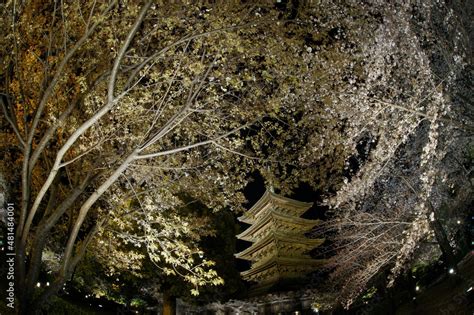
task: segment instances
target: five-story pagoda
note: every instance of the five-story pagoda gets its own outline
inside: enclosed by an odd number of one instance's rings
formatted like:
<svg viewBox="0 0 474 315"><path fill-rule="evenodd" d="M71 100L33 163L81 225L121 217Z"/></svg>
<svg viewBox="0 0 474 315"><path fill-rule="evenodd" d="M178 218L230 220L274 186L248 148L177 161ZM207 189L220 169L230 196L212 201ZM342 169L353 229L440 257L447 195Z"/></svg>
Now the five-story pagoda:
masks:
<svg viewBox="0 0 474 315"><path fill-rule="evenodd" d="M251 225L248 229L238 235L236 238L254 243L250 247L234 255L238 258L250 261L252 264L250 269L241 273L242 279L258 283L252 290L255 295L264 291L280 281L301 277L314 270L324 261L311 258L308 252L322 244L325 239L309 239L304 235L321 221L301 218L301 215L311 207L313 203L307 203L284 197L267 190L258 202L248 211L237 220Z"/></svg>

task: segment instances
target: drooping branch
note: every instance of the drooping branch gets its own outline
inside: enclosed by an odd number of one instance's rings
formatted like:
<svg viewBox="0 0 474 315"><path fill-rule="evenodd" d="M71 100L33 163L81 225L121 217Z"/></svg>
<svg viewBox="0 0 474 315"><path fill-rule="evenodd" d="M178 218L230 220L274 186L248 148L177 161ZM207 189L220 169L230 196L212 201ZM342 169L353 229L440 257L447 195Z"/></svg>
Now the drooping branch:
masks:
<svg viewBox="0 0 474 315"><path fill-rule="evenodd" d="M456 268L456 261L453 249L450 244L448 238L444 229L442 225L439 220L440 216L437 209L435 208L430 200L426 200L425 203L429 211L425 213L426 219L428 222L430 227L434 232L437 242L442 252L448 263L451 268ZM406 185L416 196L420 196L422 194L414 188L405 177L401 176L402 180Z"/></svg>

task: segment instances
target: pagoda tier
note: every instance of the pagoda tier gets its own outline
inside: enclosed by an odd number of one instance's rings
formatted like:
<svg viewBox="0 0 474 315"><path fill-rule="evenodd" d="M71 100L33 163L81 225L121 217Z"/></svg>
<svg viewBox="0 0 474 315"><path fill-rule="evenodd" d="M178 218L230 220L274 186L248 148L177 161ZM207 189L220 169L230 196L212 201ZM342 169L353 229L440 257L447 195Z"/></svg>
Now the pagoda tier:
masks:
<svg viewBox="0 0 474 315"><path fill-rule="evenodd" d="M238 258L251 261L252 265L250 269L241 273L242 278L249 281L253 281L259 284L253 288L259 291L263 288L267 288L280 280L302 277L307 273L313 271L322 264L322 260L313 259L307 254L313 249L321 245L325 239L309 239L303 236L321 221L300 218L300 216L310 208L313 204L298 201L278 195L268 190L252 208L238 219L241 221L252 225L236 237L253 243L250 247L234 255Z"/></svg>
<svg viewBox="0 0 474 315"><path fill-rule="evenodd" d="M316 225L321 222L318 220L310 220L297 217L292 217L270 208L267 212L259 217L259 220L252 225L245 231L237 235L238 238L246 241L255 242L265 237L272 232L277 231L288 234L301 235L309 231Z"/></svg>
<svg viewBox="0 0 474 315"><path fill-rule="evenodd" d="M266 190L264 194L251 209L238 218L239 221L249 224L254 224L258 220L260 216L268 212L269 209L273 209L282 214L285 214L292 217L299 217L311 207L314 204L312 203L303 202L292 199L278 195L270 190Z"/></svg>
<svg viewBox="0 0 474 315"><path fill-rule="evenodd" d="M280 253L291 252L294 256L305 257L307 252L321 245L324 241L324 239L309 239L305 237L296 236L279 232L270 233L259 242L254 245L235 255L235 257L253 262L257 264L263 258L270 256L275 256Z"/></svg>
<svg viewBox="0 0 474 315"><path fill-rule="evenodd" d="M307 258L279 257L271 257L260 264L252 266L252 268L241 273L242 276L245 280L258 282L261 284L273 283L281 279L296 278L300 277L320 266L324 263L324 261L315 259Z"/></svg>

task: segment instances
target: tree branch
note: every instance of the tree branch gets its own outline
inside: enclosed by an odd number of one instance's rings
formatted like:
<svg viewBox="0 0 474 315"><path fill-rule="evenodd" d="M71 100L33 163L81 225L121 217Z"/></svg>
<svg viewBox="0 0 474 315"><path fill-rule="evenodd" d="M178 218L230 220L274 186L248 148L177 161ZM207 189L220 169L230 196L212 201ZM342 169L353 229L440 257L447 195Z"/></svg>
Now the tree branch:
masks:
<svg viewBox="0 0 474 315"><path fill-rule="evenodd" d="M120 97L110 100L111 96L113 99L114 92L110 90L114 88L115 80L121 59L124 53L130 44L134 35L143 21L147 10L153 1L149 1L142 9L120 50L120 52L115 61L108 87L108 98L109 102L90 118L79 127L68 139L58 152L52 169L47 179L40 190L30 211L29 212L25 225L22 231L21 244L26 243L30 226L42 200L61 166L62 159L66 153L79 137L85 132L102 117L111 110Z"/></svg>
<svg viewBox="0 0 474 315"><path fill-rule="evenodd" d="M184 151L201 146L214 143L216 141L224 138L239 131L252 125L255 122L253 122L241 126L232 130L213 139L204 141L181 147L169 150L158 152L148 154L138 155L137 155L135 159L145 159L172 154Z"/></svg>
<svg viewBox="0 0 474 315"><path fill-rule="evenodd" d="M78 216L75 223L68 240L64 253L62 265L62 271L65 272L69 263L76 239L83 222L89 210L92 206L103 194L122 174L129 166L131 162L135 159L138 153L138 150L134 150L122 163L90 196L83 204L80 209Z"/></svg>
<svg viewBox="0 0 474 315"><path fill-rule="evenodd" d="M8 100L8 96L4 94L3 93L1 98L0 96L3 111L7 120L12 128L20 144L23 149L27 146L21 135L19 131L18 126L15 122L14 118L10 116L10 114L7 108L7 105L5 103L5 98L7 99L7 103L11 103Z"/></svg>
<svg viewBox="0 0 474 315"><path fill-rule="evenodd" d="M63 71L66 65L69 61L88 39L95 30L102 20L99 19L96 23L95 22L89 30L81 37L65 56L59 65L53 78L44 93L37 109L32 123L31 128L27 141L28 145L31 145L37 126L39 122L44 109L61 77L63 75ZM113 1L104 12L103 14L105 14L112 9L115 5L117 1Z"/></svg>
<svg viewBox="0 0 474 315"><path fill-rule="evenodd" d="M40 155L46 146L53 136L55 132L65 121L72 111L83 99L83 97L79 97L75 99L77 100L72 101L66 109L54 123L48 129L44 134L31 156L29 164L29 172L31 173L38 160Z"/></svg>
<svg viewBox="0 0 474 315"><path fill-rule="evenodd" d="M114 94L115 86L116 79L120 64L124 56L134 37L145 17L147 11L151 5L153 1L148 1L141 10L139 15L136 20L119 51L114 63L109 81L108 88L108 102L111 103L115 100Z"/></svg>
<svg viewBox="0 0 474 315"><path fill-rule="evenodd" d="M420 111L415 110L388 102L374 98L372 98L376 101L382 104L384 104L390 107L397 109L415 114L418 116L426 118L430 120L431 121L437 120L453 125L462 129L473 130L474 128L473 126L471 126L467 125L455 120L440 117L436 117L436 118L425 113Z"/></svg>
<svg viewBox="0 0 474 315"><path fill-rule="evenodd" d="M137 74L152 60L165 53L174 47L197 38L206 36L225 31L244 28L251 27L268 22L269 21L263 21L261 22L252 22L244 24L233 26L221 28L201 33L193 35L188 35L183 37L177 41L165 47L164 48L148 57L143 61L139 64L137 66L130 75L128 80L126 86L128 86Z"/></svg>
<svg viewBox="0 0 474 315"><path fill-rule="evenodd" d="M60 218L73 204L84 191L87 186L94 178L88 175L79 186L72 190L68 197L60 204L56 208L49 217L44 217L38 227L35 235L33 239L33 243L31 247L29 267L25 288L26 291L30 291L34 289L34 285L38 278L40 269L43 250L46 243L46 238L47 234Z"/></svg>
<svg viewBox="0 0 474 315"><path fill-rule="evenodd" d="M143 150L157 142L160 139L170 132L178 125L188 116L193 113L192 111L182 117L179 116L183 115L191 107L199 93L202 89L205 81L211 70L214 65L213 61L208 67L202 78L195 78L188 94L188 97L185 104L182 109L173 115L159 131L142 145L140 150ZM194 85L199 81L199 86L195 90ZM147 133L151 133L151 129L154 125L153 123L148 132Z"/></svg>
<svg viewBox="0 0 474 315"><path fill-rule="evenodd" d="M249 159L260 160L262 159L254 156L247 155L242 153L228 148L221 145L214 141L212 141L212 145L213 144L219 148L223 149L224 150L232 153Z"/></svg>

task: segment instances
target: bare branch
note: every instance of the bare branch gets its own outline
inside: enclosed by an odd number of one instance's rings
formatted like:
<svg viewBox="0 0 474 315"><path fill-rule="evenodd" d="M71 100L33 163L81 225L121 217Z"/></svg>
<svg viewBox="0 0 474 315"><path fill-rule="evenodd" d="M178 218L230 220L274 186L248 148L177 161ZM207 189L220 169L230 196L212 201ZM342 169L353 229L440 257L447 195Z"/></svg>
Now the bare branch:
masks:
<svg viewBox="0 0 474 315"><path fill-rule="evenodd" d="M185 146L169 150L158 152L148 154L138 155L136 157L137 161L139 159L145 159L172 154L184 151L201 146L209 144L211 144L216 141L224 138L239 131L252 125L255 122L253 122L241 126L232 130L213 139L200 142Z"/></svg>
<svg viewBox="0 0 474 315"><path fill-rule="evenodd" d="M228 148L221 145L214 141L212 141L212 145L213 144L219 148L237 155L250 159L258 160L262 160L262 159L257 157L248 155L234 150Z"/></svg>
<svg viewBox="0 0 474 315"><path fill-rule="evenodd" d="M47 144L51 139L56 131L65 121L69 116L74 108L78 105L78 103L82 101L82 96L75 99L77 100L72 101L66 109L53 124L48 129L44 134L31 156L29 164L29 172L31 173L38 160L40 155L43 151Z"/></svg>
<svg viewBox="0 0 474 315"><path fill-rule="evenodd" d="M173 75L172 79L165 93L161 99L161 100L160 104L156 110L156 113L153 121L150 127L147 131L143 137L144 140L148 138L150 133L152 132L159 118L160 117L169 94L172 86L175 80L177 73L177 68ZM146 140L145 143L147 142Z"/></svg>
<svg viewBox="0 0 474 315"><path fill-rule="evenodd" d="M146 13L151 5L153 1L148 1L143 7L133 26L127 36L124 42L119 51L114 63L109 81L108 88L108 102L111 103L115 100L114 94L116 78L121 62L125 54L141 24L145 17Z"/></svg>
<svg viewBox="0 0 474 315"><path fill-rule="evenodd" d="M88 29L93 15L96 4L96 2L98 1L94 0L94 2L89 14L88 21L87 19L86 29Z"/></svg>
<svg viewBox="0 0 474 315"><path fill-rule="evenodd" d="M94 150L95 149L96 149L95 145L93 146L84 152L75 157L68 161L64 162L63 162L58 166L61 168L73 163L77 160L88 154Z"/></svg>
<svg viewBox="0 0 474 315"><path fill-rule="evenodd" d="M14 120L10 115L4 100L6 98L8 104L8 96L4 95L1 96L3 97L0 97L2 105L2 109L6 118L13 130L20 144L23 149L27 146L25 142L21 136L17 125Z"/></svg>

